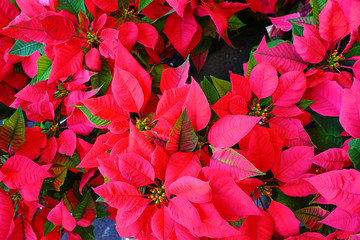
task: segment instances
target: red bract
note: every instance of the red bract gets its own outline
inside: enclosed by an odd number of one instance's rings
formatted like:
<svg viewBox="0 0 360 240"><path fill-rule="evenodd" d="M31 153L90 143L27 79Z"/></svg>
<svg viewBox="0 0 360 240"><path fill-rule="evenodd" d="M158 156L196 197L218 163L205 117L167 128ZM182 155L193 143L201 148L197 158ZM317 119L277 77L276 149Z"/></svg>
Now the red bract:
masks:
<svg viewBox="0 0 360 240"><path fill-rule="evenodd" d="M233 93L229 93L223 97L226 104L222 103L221 99L213 106L215 111L222 117L219 121L214 124L209 134L209 142L216 147L229 147L235 144L248 134L252 130L256 124L269 124L269 127L277 133L279 137L286 140L285 145L300 145L299 141L306 145L309 141L307 135L301 126L300 119L292 118L302 114L301 110L294 106L301 98L305 90L305 77L303 73L299 72L289 72L278 77L275 68L270 65L265 63L261 63L254 68L248 80L242 77L236 77L232 74L233 89ZM261 104L261 100L270 96L272 95L272 103ZM250 96L250 89L254 93L255 97ZM244 87L238 90L237 87ZM296 143L292 143L295 139Z"/></svg>

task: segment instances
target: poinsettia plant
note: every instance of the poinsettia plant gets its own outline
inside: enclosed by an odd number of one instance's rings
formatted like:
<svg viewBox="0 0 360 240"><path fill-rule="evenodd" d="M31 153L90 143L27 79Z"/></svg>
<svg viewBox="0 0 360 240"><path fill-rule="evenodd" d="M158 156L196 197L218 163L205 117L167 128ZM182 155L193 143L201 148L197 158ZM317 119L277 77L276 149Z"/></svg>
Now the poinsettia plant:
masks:
<svg viewBox="0 0 360 240"><path fill-rule="evenodd" d="M2 110L0 130L0 239L59 239L66 233L69 239L95 239L93 222L99 218L108 217L115 221L119 236L145 239L358 239L360 231L360 188L360 97L359 50L360 2L356 0L264 1L253 0L242 3L217 0L138 0L134 1L122 0L48 1L0 0L0 45L2 68L0 72L0 106ZM245 10L263 13L274 24L269 42L263 40L251 53L242 75L230 72L228 81L214 77L198 82L190 75L190 65L200 70L205 63L211 43L220 39L232 46L227 32L245 26L236 13ZM182 57L182 64L173 68L167 59L177 53Z"/></svg>

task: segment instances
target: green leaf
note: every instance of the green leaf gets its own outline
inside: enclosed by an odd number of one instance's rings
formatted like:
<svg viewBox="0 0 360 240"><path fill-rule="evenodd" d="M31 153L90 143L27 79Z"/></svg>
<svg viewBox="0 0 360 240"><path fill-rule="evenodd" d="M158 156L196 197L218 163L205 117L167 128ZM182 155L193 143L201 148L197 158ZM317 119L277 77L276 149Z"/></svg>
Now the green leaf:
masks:
<svg viewBox="0 0 360 240"><path fill-rule="evenodd" d="M110 124L112 122L107 120L102 119L99 117L92 114L89 109L84 106L80 106L72 105L70 106L75 107L79 109L83 112L90 122L96 125L97 126L106 126Z"/></svg>
<svg viewBox="0 0 360 240"><path fill-rule="evenodd" d="M310 4L312 5L312 9L314 20L314 22L318 29L319 25L319 15L321 11L324 7L327 2L327 0L310 0Z"/></svg>
<svg viewBox="0 0 360 240"><path fill-rule="evenodd" d="M21 40L16 40L16 42L8 53L9 54L21 56L29 56L43 46L41 43L33 41L29 42L25 42Z"/></svg>
<svg viewBox="0 0 360 240"><path fill-rule="evenodd" d="M151 77L153 77L152 86L153 89L157 89L155 90L159 92L158 93L160 93L159 91L160 87L160 82L163 69L164 71L164 66L161 64L159 64L154 66L151 72Z"/></svg>
<svg viewBox="0 0 360 240"><path fill-rule="evenodd" d="M33 85L40 81L46 80L49 78L52 65L52 63L50 59L45 55L42 55L37 61L37 74L32 80L29 85Z"/></svg>
<svg viewBox="0 0 360 240"><path fill-rule="evenodd" d="M1 126L0 127L0 148L10 154L12 154L24 143L25 139L25 122L22 111L20 105L19 106L19 107L15 112L8 120L4 121L3 125Z"/></svg>
<svg viewBox="0 0 360 240"><path fill-rule="evenodd" d="M216 103L219 99L219 96L215 88L208 80L205 76L204 77L203 81L201 81L200 86L204 93L210 105L212 105Z"/></svg>
<svg viewBox="0 0 360 240"><path fill-rule="evenodd" d="M300 219L305 225L308 228L312 231L319 230L322 226L322 224L318 222L322 220L330 213L330 212L321 208L322 207L316 206L310 206L312 207L307 207L300 209L295 212L296 217Z"/></svg>
<svg viewBox="0 0 360 240"><path fill-rule="evenodd" d="M82 11L84 14L86 11L84 1L85 0L58 0L58 5L59 9L66 10L70 12L76 16L78 16L79 11Z"/></svg>
<svg viewBox="0 0 360 240"><path fill-rule="evenodd" d="M96 218L101 218L106 217L110 215L111 214L107 212L104 208L102 204L96 204Z"/></svg>
<svg viewBox="0 0 360 240"><path fill-rule="evenodd" d="M80 164L81 161L79 156L77 152L78 151L75 151L71 159L74 163L76 166ZM76 168L83 172L84 172L86 171L82 168Z"/></svg>
<svg viewBox="0 0 360 240"><path fill-rule="evenodd" d="M140 11L145 8L147 6L152 2L154 1L152 0L139 0L139 5L138 12L142 12Z"/></svg>
<svg viewBox="0 0 360 240"><path fill-rule="evenodd" d="M329 135L337 137L341 133L344 131L344 130L339 121L339 118L337 117L329 117L318 114L314 114L310 116L314 121L326 131Z"/></svg>
<svg viewBox="0 0 360 240"><path fill-rule="evenodd" d="M69 168L76 168L77 165L72 161L70 157L64 154L57 153L53 160L53 163L55 163L61 166L63 166Z"/></svg>
<svg viewBox="0 0 360 240"><path fill-rule="evenodd" d="M344 137L336 137L329 134L327 132L324 128L318 125L318 126L308 129L307 131L312 141L316 146L319 150L324 151L331 148L340 148L343 144L343 142L348 138Z"/></svg>
<svg viewBox="0 0 360 240"><path fill-rule="evenodd" d="M257 63L254 57L254 51L251 51L249 59L247 68L246 77L248 78L252 70L257 64Z"/></svg>
<svg viewBox="0 0 360 240"><path fill-rule="evenodd" d="M57 190L55 191L60 191L61 186L64 184L65 180L66 177L68 172L68 168L64 166L61 166L57 167L52 167L51 170L54 176L52 183L52 186Z"/></svg>
<svg viewBox="0 0 360 240"><path fill-rule="evenodd" d="M73 217L77 220L81 219L85 213L88 214L90 213L91 215L93 212L94 220L96 215L96 210L94 202L89 191L87 190L82 200L81 201L77 206L73 214ZM89 212L86 212L87 211Z"/></svg>
<svg viewBox="0 0 360 240"><path fill-rule="evenodd" d="M95 89L102 87L96 95L97 96L101 96L105 94L111 82L113 75L112 77L111 71L109 65L105 59L103 58L101 58L101 71L91 77L90 78L91 84L94 90Z"/></svg>
<svg viewBox="0 0 360 240"><path fill-rule="evenodd" d="M246 24L239 19L236 15L232 15L227 21L228 22L228 26L227 26L229 31L235 31L241 28L242 27L246 26Z"/></svg>
<svg viewBox="0 0 360 240"><path fill-rule="evenodd" d="M313 103L316 101L311 100L301 99L297 104L296 102L296 106L299 107L299 108L304 110L308 107Z"/></svg>
<svg viewBox="0 0 360 240"><path fill-rule="evenodd" d="M214 85L218 92L220 96L221 97L225 96L228 92L231 92L232 88L232 87L231 83L225 80L220 79L213 76L210 76Z"/></svg>
<svg viewBox="0 0 360 240"><path fill-rule="evenodd" d="M238 226L242 226L241 225L245 220L245 218L243 218L237 221L228 221L229 224L234 227Z"/></svg>
<svg viewBox="0 0 360 240"><path fill-rule="evenodd" d="M96 202L102 202L106 203L106 200L102 197L98 197L96 200Z"/></svg>
<svg viewBox="0 0 360 240"><path fill-rule="evenodd" d="M259 170L247 159L241 154L231 148L225 148L221 149L210 146L213 153L210 160L212 167L217 169L226 171L230 173L236 181L247 178L266 174Z"/></svg>
<svg viewBox="0 0 360 240"><path fill-rule="evenodd" d="M197 137L193 127L188 117L186 112L186 108L185 108L171 131L169 139L166 145L166 149L167 149L169 153L172 153L180 151L183 152L192 152L195 148L197 144L198 140L198 137Z"/></svg>
<svg viewBox="0 0 360 240"><path fill-rule="evenodd" d="M304 27L299 25L295 23L291 23L292 25L292 31L293 35L294 35L298 36L303 37L303 35Z"/></svg>
<svg viewBox="0 0 360 240"><path fill-rule="evenodd" d="M261 99L260 100L260 106L265 107L267 107L271 105L273 101L272 98L272 96L269 96L269 97Z"/></svg>
<svg viewBox="0 0 360 240"><path fill-rule="evenodd" d="M269 42L267 42L267 44L268 48L272 48L276 46L281 43L286 42L290 43L292 42L285 41L281 39L275 39L277 40L273 40Z"/></svg>
<svg viewBox="0 0 360 240"><path fill-rule="evenodd" d="M200 41L197 45L193 50L191 55L193 56L204 52L209 49L210 49L212 42L210 38L208 37L202 36L201 40Z"/></svg>
<svg viewBox="0 0 360 240"><path fill-rule="evenodd" d="M75 233L79 234L81 237L81 239L93 240L97 240L97 239L93 232L95 228L93 225L89 225L91 226L84 228L86 227L80 227L78 224L73 231Z"/></svg>
<svg viewBox="0 0 360 240"><path fill-rule="evenodd" d="M300 198L296 197L292 197L288 196L281 191L281 190L277 188L273 188L273 193L272 198L277 201L285 205L293 211L293 212L297 210L308 206L308 204L311 200L313 196L314 195L310 195L306 197Z"/></svg>
<svg viewBox="0 0 360 240"><path fill-rule="evenodd" d="M353 163L356 170L360 171L360 138L356 139L354 139L348 142L350 143L348 144L350 148L348 151L349 158L350 158Z"/></svg>
<svg viewBox="0 0 360 240"><path fill-rule="evenodd" d="M314 24L314 20L313 16L308 16L310 17L302 17L291 19L289 19L287 20L293 23L302 23L312 25Z"/></svg>
<svg viewBox="0 0 360 240"><path fill-rule="evenodd" d="M355 56L359 56L360 54L360 44L359 42L355 42L352 46L351 48L348 52L344 53L345 58L347 59Z"/></svg>
<svg viewBox="0 0 360 240"><path fill-rule="evenodd" d="M55 225L51 222L47 220L46 220L44 224L44 231L43 236L45 236L53 230L56 226L57 225Z"/></svg>

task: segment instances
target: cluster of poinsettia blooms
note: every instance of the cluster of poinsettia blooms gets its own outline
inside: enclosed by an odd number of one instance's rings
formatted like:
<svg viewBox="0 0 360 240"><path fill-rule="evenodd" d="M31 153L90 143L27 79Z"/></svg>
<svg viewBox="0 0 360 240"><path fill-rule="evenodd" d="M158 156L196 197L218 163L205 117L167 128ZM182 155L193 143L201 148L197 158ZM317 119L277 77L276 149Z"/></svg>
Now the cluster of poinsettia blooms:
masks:
<svg viewBox="0 0 360 240"><path fill-rule="evenodd" d="M59 239L64 232L71 239L95 239L92 223L96 218L109 217L115 220L119 236L140 239L346 239L358 239L360 228L360 123L360 37L358 31L360 23L360 1L353 0L273 1L248 0L248 4L224 1L204 0L197 1L179 0L88 0L82 1L0 0L0 62L0 100L2 108L13 114L0 125L0 239ZM244 76L230 72L230 82L215 78L210 83L206 78L199 83L189 76L190 60L199 70L205 62L211 37L222 37L229 45L228 30L239 28L243 24L234 14L249 7L252 11L274 15L280 7L296 4L298 12L283 16L270 18L273 24L272 41L262 41L244 66ZM166 65L166 59L176 51L185 59L181 66L174 68ZM290 34L289 41L280 38Z"/></svg>

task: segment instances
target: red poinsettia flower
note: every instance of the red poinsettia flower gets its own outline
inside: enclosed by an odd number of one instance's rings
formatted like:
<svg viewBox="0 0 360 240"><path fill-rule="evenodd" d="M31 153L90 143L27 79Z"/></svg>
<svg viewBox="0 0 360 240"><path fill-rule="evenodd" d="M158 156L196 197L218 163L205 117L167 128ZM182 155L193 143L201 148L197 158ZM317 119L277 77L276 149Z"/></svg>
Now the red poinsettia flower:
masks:
<svg viewBox="0 0 360 240"><path fill-rule="evenodd" d="M306 79L303 73L299 71L294 71L283 74L278 78L276 69L272 65L265 63L261 63L253 69L248 79L238 75L232 74L231 76L233 91L222 98L213 106L214 111L222 118L214 124L209 133L209 141L211 145L222 148L229 147L237 143L251 131L256 124L267 125L273 130L285 141L285 145L305 145L310 143L310 139L303 127L300 120L296 118L304 113L294 105L301 99L306 87ZM260 101L272 96L272 101L262 104Z"/></svg>

